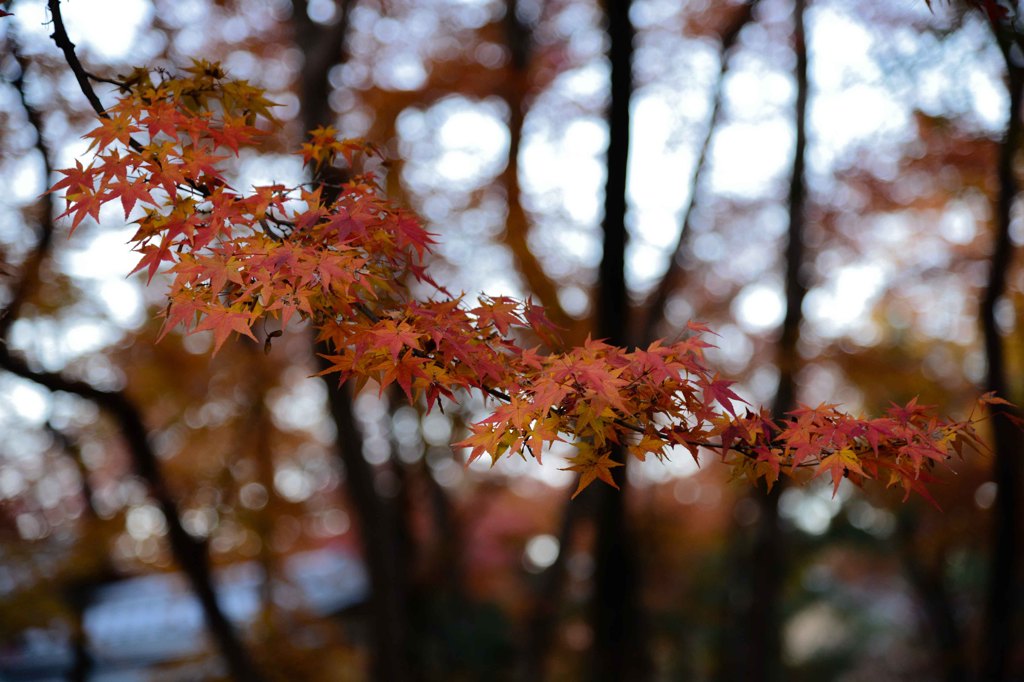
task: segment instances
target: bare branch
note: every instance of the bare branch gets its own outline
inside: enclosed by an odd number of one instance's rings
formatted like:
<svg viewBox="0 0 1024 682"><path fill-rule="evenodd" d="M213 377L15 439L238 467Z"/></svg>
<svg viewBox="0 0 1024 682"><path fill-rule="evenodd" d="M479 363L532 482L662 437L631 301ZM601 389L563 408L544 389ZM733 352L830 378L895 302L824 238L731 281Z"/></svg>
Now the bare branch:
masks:
<svg viewBox="0 0 1024 682"><path fill-rule="evenodd" d="M0 344L6 338L12 324L17 318L24 303L30 295L38 282L40 268L49 254L55 229L53 218L54 212L53 195L45 194L38 199L38 210L40 221L35 248L24 261L18 282L14 285L11 299L0 315ZM35 146L43 161L45 182L48 183L52 172L51 153L44 138L42 115L27 101L24 78L29 65L15 42L11 49L19 67L19 73L12 83L17 90L29 123L36 130L36 141Z"/></svg>
<svg viewBox="0 0 1024 682"><path fill-rule="evenodd" d="M69 393L91 401L113 418L120 428L129 450L136 473L145 481L150 494L157 503L167 522L168 539L172 552L185 574L200 603L209 629L234 678L240 682L258 681L262 679L216 599L205 545L188 534L182 525L179 511L162 473L139 409L125 394L119 391L105 391L83 381L66 377L60 374L33 369L23 360L11 354L5 346L0 346L0 367L16 375L34 382L52 391Z"/></svg>
<svg viewBox="0 0 1024 682"><path fill-rule="evenodd" d="M642 338L645 342L656 337L658 326L663 320L668 299L680 287L686 268L686 252L692 233L691 224L699 188L707 169L707 163L711 142L719 123L723 92L723 84L729 68L729 57L742 29L752 20L752 10L759 0L751 0L742 7L731 25L721 34L720 69L711 96L712 106L704 136L690 180L690 191L683 213L680 235L669 259L668 269L659 282L648 304Z"/></svg>
<svg viewBox="0 0 1024 682"><path fill-rule="evenodd" d="M46 0L52 18L54 29L51 37L64 54L67 62L78 82L82 92L96 113L103 118L108 117L105 109L90 82L90 76L80 61L75 51L75 45L70 39L66 30L60 8L60 0Z"/></svg>

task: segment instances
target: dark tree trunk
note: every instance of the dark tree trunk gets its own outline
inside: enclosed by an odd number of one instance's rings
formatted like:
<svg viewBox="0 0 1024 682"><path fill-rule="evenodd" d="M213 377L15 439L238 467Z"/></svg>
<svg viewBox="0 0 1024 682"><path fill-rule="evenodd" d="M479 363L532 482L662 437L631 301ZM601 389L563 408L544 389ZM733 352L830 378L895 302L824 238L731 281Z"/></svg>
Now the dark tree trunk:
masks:
<svg viewBox="0 0 1024 682"><path fill-rule="evenodd" d="M383 496L378 489L375 468L363 457L363 437L352 411L352 397L346 387L339 386L335 377L325 377L330 413L337 430L337 453L345 469L345 484L357 524L363 555L370 581L369 613L370 649L370 679L400 682L410 679L410 627L408 582L404 526L401 506L397 499ZM345 45L352 0L340 3L338 20L330 26L323 26L308 19L306 0L292 0L295 44L303 51L303 66L300 73L302 123L306 131L334 123L329 104L331 89L328 76L331 69L345 60ZM322 345L315 348L316 353L334 353ZM325 370L328 366L321 358L320 367Z"/></svg>
<svg viewBox="0 0 1024 682"><path fill-rule="evenodd" d="M1020 644L1019 629L1021 591L1019 543L1021 539L1021 481L1024 476L1024 444L1020 430L1007 417L1015 410L1007 406L996 405L992 407L995 448L993 478L998 490L993 510L993 537L986 612L982 639L983 647L981 679L994 682L1022 678L1024 670L1012 668L1011 655ZM998 166L998 192L993 209L995 229L988 282L980 309L987 368L985 389L1009 399L1004 343L996 319L996 308L1006 291L1008 273L1015 250L1010 237L1011 211L1019 190L1014 164L1022 141L1021 102L1024 86L1024 73L1012 55L1010 40L995 26L1007 67L1009 107L1007 128L1000 150Z"/></svg>
<svg viewBox="0 0 1024 682"><path fill-rule="evenodd" d="M782 679L780 608L785 568L784 536L779 517L779 501L784 485L781 479L769 492L759 487L754 498L760 510L752 532L748 570L744 571L747 583L738 631L743 633L738 650L731 654L739 663L739 679L772 682ZM796 59L794 77L797 85L794 118L796 137L788 200L789 224L784 260L784 289L786 308L776 352L776 361L779 371L779 382L772 408L772 413L777 419L796 407L796 375L799 365L797 346L803 314L802 305L807 292L807 285L801 274L805 259L806 182L805 178L806 114L808 95L808 65L804 26L805 0L794 0L793 47Z"/></svg>
<svg viewBox="0 0 1024 682"><path fill-rule="evenodd" d="M548 653L555 636L559 613L567 581L566 555L580 521L586 517L585 494L566 505L558 537L560 551L553 564L542 573L527 623L525 650L523 655L521 681L528 682L546 679Z"/></svg>
<svg viewBox="0 0 1024 682"><path fill-rule="evenodd" d="M592 647L590 679L604 681L642 680L648 676L634 541L627 524L626 501L628 493L625 465L618 469L616 479L621 489L617 491L602 485L592 486L587 502L593 505L597 533L594 552L595 568L591 606ZM603 225L603 256L600 264L597 298L595 302L597 335L612 344L626 346L631 340L627 331L629 308L625 276L627 170L630 141L630 100L632 92L632 62L634 31L629 17L630 2L626 0L607 0L606 5L608 34L610 39L611 95L608 113L609 137ZM615 458L625 463L625 454L620 449Z"/></svg>
<svg viewBox="0 0 1024 682"><path fill-rule="evenodd" d="M943 550L929 561L923 558L919 547L915 546L915 538L918 534L916 513L911 509L903 509L898 513L897 535L905 573L917 593L922 606L924 618L927 628L927 641L933 642L935 654L937 671L945 682L969 682L972 678L967 664L964 633L958 621L946 587L944 572L946 563L946 556Z"/></svg>
<svg viewBox="0 0 1024 682"><path fill-rule="evenodd" d="M397 682L410 679L409 660L409 636L406 564L401 539L399 509L395 499L385 497L378 492L374 467L363 457L363 439L352 412L352 402L348 391L329 377L325 377L331 414L337 429L338 453L344 465L346 487L354 509L370 584L370 630L371 634L370 671L372 680L393 680ZM326 369L329 364L321 360L321 369ZM327 348L319 348L320 352L328 352Z"/></svg>

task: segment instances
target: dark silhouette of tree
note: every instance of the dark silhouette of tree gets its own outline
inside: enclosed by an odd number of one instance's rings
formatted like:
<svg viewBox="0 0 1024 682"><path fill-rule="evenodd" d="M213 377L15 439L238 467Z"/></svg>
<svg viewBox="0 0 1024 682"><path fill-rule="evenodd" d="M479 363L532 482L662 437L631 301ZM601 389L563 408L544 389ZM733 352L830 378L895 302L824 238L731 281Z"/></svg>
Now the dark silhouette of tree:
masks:
<svg viewBox="0 0 1024 682"><path fill-rule="evenodd" d="M590 607L593 633L590 661L592 679L602 681L643 680L648 674L640 597L635 539L630 531L627 515L628 486L625 464L617 471L618 492L605 487L595 488L592 497L597 534L594 551L595 571ZM603 247L595 305L597 336L617 345L625 345L635 341L629 334L630 309L625 277L627 167L630 149L630 104L633 88L633 48L634 32L629 14L631 3L625 0L609 0L605 5L611 69L610 99L607 112L609 143L606 159L607 172L602 225ZM620 449L615 459L624 463L628 460Z"/></svg>
<svg viewBox="0 0 1024 682"><path fill-rule="evenodd" d="M400 497L382 495L377 484L377 471L363 456L363 436L354 416L351 391L348 386L340 386L334 377L324 376L330 414L337 430L336 450L346 474L345 485L355 513L362 550L370 581L369 609L370 633L370 673L374 679L401 681L411 679L410 660L409 550ZM293 0L292 9L295 43L303 53L302 69L299 76L301 117L303 132L334 124L333 115L328 105L332 88L328 76L332 68L345 62L346 42L353 0L342 1L335 23L325 26L309 18L306 0ZM327 187L338 186L344 179L336 169L325 169L324 173L337 176L317 178ZM313 349L318 354L328 353L329 349L321 344ZM328 368L321 357L320 369Z"/></svg>
<svg viewBox="0 0 1024 682"><path fill-rule="evenodd" d="M984 630L982 637L984 652L981 679L994 681L1017 679L1024 671L1011 668L1011 652L1019 643L1021 590L1019 547L1022 529L1021 487L1024 476L1024 441L1019 430L1007 417L1016 413L1011 406L993 405L993 428L995 457L993 476L998 491L993 509L993 539ZM1024 70L1020 66L1009 28L993 19L991 23L1004 58L1007 71L1008 114L1006 131L1000 148L997 172L998 188L993 207L994 234L988 280L979 312L983 332L986 363L985 389L994 391L1001 396L1009 396L1005 343L996 319L997 305L1006 293L1009 270L1016 250L1010 238L1012 208L1020 190L1015 167L1022 140L1021 108L1024 91Z"/></svg>

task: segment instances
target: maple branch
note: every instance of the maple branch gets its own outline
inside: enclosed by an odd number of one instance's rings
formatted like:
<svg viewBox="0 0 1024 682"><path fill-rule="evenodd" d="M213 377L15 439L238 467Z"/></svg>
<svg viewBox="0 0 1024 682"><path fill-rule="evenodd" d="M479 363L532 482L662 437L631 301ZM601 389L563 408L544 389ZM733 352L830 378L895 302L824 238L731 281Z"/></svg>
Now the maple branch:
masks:
<svg viewBox="0 0 1024 682"><path fill-rule="evenodd" d="M99 82L101 82L116 86L120 88L125 88L127 85L126 81L100 76L86 70L85 72L89 79Z"/></svg>
<svg viewBox="0 0 1024 682"><path fill-rule="evenodd" d="M768 414L736 416L732 401L743 401L703 363L702 349L710 344L692 338L632 351L597 341L541 359L537 351L520 348L512 329L530 328L551 346L550 324L532 302L482 296L478 307L466 309L462 296L454 297L428 275L422 262L434 241L415 216L390 204L375 185L354 180L335 186L325 174L345 172L324 162L342 154L349 162L354 154L374 151L363 143L338 140L332 128L317 128L302 153L313 167L318 187L300 198L307 208L292 215L296 225L304 225L302 236L291 245L263 219L268 210L291 216L279 185L255 188L250 198L220 191L223 179L208 151L193 155L183 146L183 161L166 172L146 159L153 179L111 182L123 162L116 150L104 155L101 150L125 142L132 123L197 126L193 138L207 130L214 148L228 140L245 140L249 129L225 110L222 123L176 108L175 91L209 90L211 101L201 105L207 112L226 105L221 94L223 73L218 66L198 61L191 70L197 77L160 83L157 101L128 92L122 117L89 133L99 146L97 165L66 170L54 189L70 188L69 211L76 224L119 196L127 212L139 197L158 209L139 221L138 249L144 254L136 270L148 266L151 277L165 260L180 263L172 288L168 322L215 333L215 350L233 333L252 337L252 326L264 312L284 320L296 313L318 326L326 348L341 355L321 355L329 364L322 373L399 384L412 402L425 393L428 407L457 389L476 389L509 405L470 429L471 460L486 452L495 460L510 450L536 449L568 432L578 437L579 451L571 468L581 472L581 489L597 477L613 486L611 451L621 442L639 459L677 443L690 448L716 446L708 439L721 435L723 446L759 463L730 462L753 478L778 479L779 459ZM920 408L912 402L882 422L861 421L825 405L800 423L788 422L786 438L796 447L795 464L812 458L829 469L837 486L848 467L866 478L876 478L879 466L889 467L908 491L921 489L916 474L925 459L938 459L968 425L955 423L923 428ZM904 434L915 442L893 455L909 457L912 465L871 460L871 472L864 474L855 455L855 439L866 432L876 446ZM173 186L180 182L206 184L210 177L210 226L191 219L206 209L189 197L179 204ZM433 287L444 300L414 303L405 278ZM238 82L255 111L263 111L266 103L260 90ZM600 306L604 328L610 329L609 313L626 300L617 293L612 304ZM617 225L606 251L618 254L622 227ZM840 453L828 452L836 428L842 427ZM149 196L145 183L168 194L161 203ZM621 201L607 210L621 224ZM709 330L692 322L688 329L699 334ZM218 214L216 234L207 232Z"/></svg>
<svg viewBox="0 0 1024 682"><path fill-rule="evenodd" d="M726 447L723 441L715 441L690 438L680 438L678 444L719 451L723 457L729 452L734 452L756 462L760 455L753 444L742 441L733 442ZM637 422L620 417L612 417L611 422L622 428L642 436L649 431ZM512 395L484 384L479 384L476 388L507 404L512 402ZM374 323L380 322L381 318L363 302L357 302L352 306ZM787 465L780 461L780 468L787 468L791 470L815 467L820 465L816 460ZM787 442L777 435L765 444L769 449L787 450ZM414 356L426 360L437 361L433 355L420 349L409 348L408 352ZM869 454L875 451L867 441L857 442L857 448L852 450L858 454ZM907 445L907 441L896 439L888 444L896 448ZM821 454L827 457L835 453L835 448L826 447L821 449ZM566 416L566 409L559 407L554 407L550 410L560 416ZM536 458L530 446L525 444L527 451ZM772 421L773 426L782 431L779 424ZM561 431L567 435L572 435L567 431Z"/></svg>
<svg viewBox="0 0 1024 682"><path fill-rule="evenodd" d="M60 0L47 0L47 5L51 14L54 30L51 37L64 54L66 62L75 76L81 91L99 117L106 119L110 117L91 84L90 79L105 82L109 82L123 87L125 83L95 76L86 70L79 59L75 50L75 45L70 39L67 33L60 8ZM143 153L145 146L129 135L128 140L128 146L139 154ZM209 197L210 193L206 188L200 187L190 180L188 185L205 197Z"/></svg>

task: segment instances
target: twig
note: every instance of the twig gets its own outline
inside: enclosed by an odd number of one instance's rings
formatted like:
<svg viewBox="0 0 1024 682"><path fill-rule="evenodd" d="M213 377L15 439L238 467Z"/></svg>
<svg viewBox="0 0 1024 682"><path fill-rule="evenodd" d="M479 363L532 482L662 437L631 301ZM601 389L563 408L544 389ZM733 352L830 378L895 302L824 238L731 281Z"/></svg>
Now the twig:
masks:
<svg viewBox="0 0 1024 682"><path fill-rule="evenodd" d="M38 201L40 220L37 242L33 251L25 260L22 266L22 271L10 301L0 316L0 343L6 338L11 326L17 318L24 303L31 293L38 280L39 269L49 254L55 229L53 218L54 210L52 195L42 195ZM19 73L12 83L17 91L28 121L36 131L36 141L35 146L42 158L44 166L44 176L48 183L52 172L51 154L44 137L42 115L27 100L24 78L28 67L28 62L21 53L17 44L13 40L12 53L19 65Z"/></svg>
<svg viewBox="0 0 1024 682"><path fill-rule="evenodd" d="M76 78L83 93L96 113L103 118L110 118L91 84L89 74L79 60L75 51L75 45L68 36L63 20L60 8L60 0L46 0L54 26L54 31L50 36L58 47L63 51L65 59Z"/></svg>
<svg viewBox="0 0 1024 682"><path fill-rule="evenodd" d="M659 324L663 319L668 298L678 287L677 282L685 272L684 263L686 245L692 234L692 223L699 187L706 171L711 143L719 122L724 89L723 84L728 71L730 54L743 27L751 21L753 8L759 0L750 0L741 10L734 22L722 33L720 51L720 69L713 89L711 110L700 149L690 180L690 188L686 206L683 212L680 235L669 259L668 268L658 284L647 308L643 340L653 339Z"/></svg>

